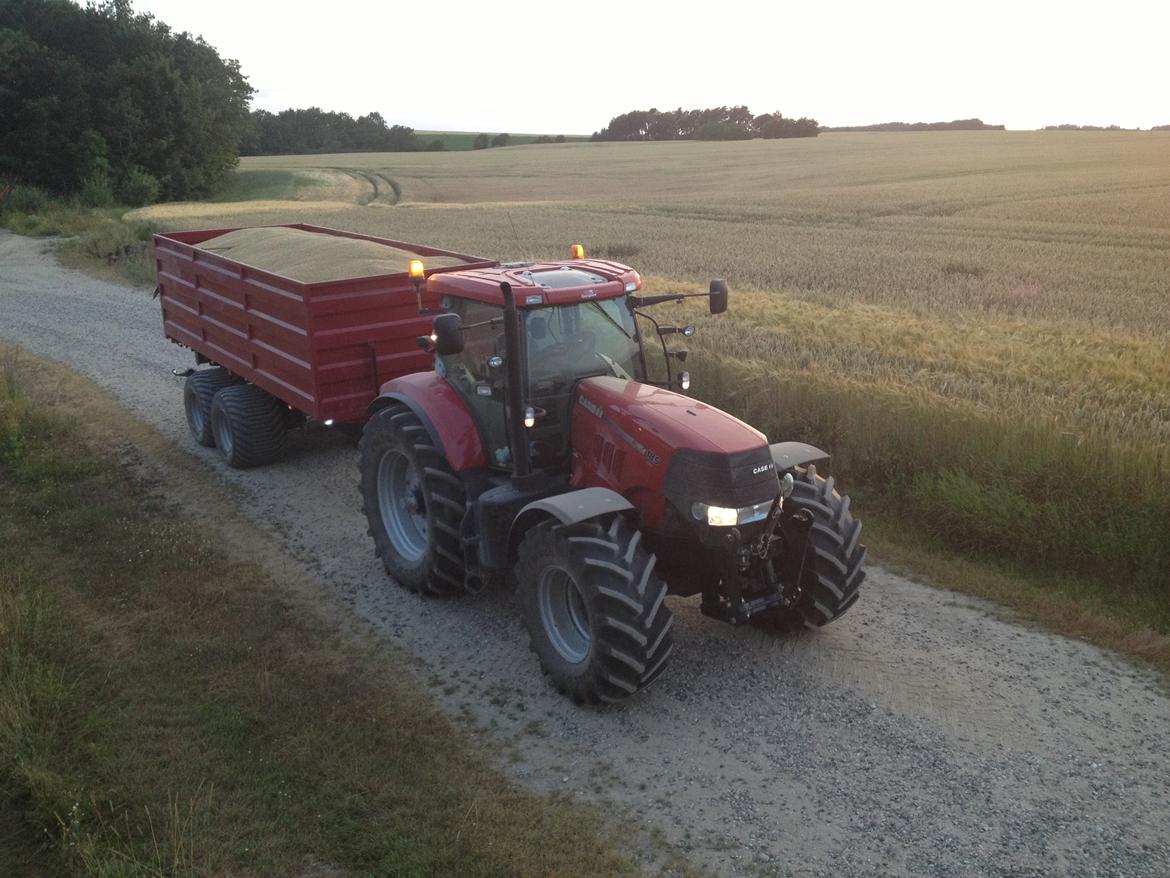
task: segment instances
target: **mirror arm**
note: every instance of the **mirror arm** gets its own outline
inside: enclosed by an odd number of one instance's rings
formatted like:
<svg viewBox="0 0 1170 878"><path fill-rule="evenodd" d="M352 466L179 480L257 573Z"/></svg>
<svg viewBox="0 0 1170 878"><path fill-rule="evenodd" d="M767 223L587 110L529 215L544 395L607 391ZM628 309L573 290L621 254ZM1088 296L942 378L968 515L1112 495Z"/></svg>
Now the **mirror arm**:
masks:
<svg viewBox="0 0 1170 878"><path fill-rule="evenodd" d="M634 307L643 307L660 304L668 302L681 302L684 298L701 297L710 297L710 292L703 292L699 293L677 293L649 296L630 296L629 299Z"/></svg>
<svg viewBox="0 0 1170 878"><path fill-rule="evenodd" d="M667 382L664 386L668 387L672 386L673 380L670 358L662 332L659 324L652 316L640 311L633 311L636 315L644 318L653 324L654 326L662 348L667 369ZM658 382L648 382L647 383L655 384Z"/></svg>

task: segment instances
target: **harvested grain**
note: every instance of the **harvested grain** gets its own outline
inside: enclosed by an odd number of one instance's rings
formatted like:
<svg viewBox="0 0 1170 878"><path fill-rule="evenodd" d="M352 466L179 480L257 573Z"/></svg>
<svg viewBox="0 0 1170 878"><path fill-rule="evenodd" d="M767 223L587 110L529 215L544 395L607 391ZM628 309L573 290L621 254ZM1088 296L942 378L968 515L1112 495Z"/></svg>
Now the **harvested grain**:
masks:
<svg viewBox="0 0 1170 878"><path fill-rule="evenodd" d="M407 272L410 260L422 258L428 268L447 267L465 264L464 260L454 257L432 256L421 257L415 252L371 241L284 227L243 228L209 239L196 246L246 265L302 282L311 283Z"/></svg>

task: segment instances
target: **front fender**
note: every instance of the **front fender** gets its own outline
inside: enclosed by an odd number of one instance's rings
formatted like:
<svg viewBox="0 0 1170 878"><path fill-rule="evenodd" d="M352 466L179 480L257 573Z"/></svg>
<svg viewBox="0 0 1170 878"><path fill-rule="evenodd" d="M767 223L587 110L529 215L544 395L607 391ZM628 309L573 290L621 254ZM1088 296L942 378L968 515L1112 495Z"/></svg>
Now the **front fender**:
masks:
<svg viewBox="0 0 1170 878"><path fill-rule="evenodd" d="M522 509L512 524L509 537L509 558L515 558L515 550L526 531L541 521L552 518L566 525L573 524L614 513L623 513L636 508L621 495L611 489L600 487L589 487L551 496L531 502Z"/></svg>
<svg viewBox="0 0 1170 878"><path fill-rule="evenodd" d="M770 449L776 472L780 474L797 466L806 466L811 463L829 459L830 455L822 450L802 442L791 441L771 444Z"/></svg>
<svg viewBox="0 0 1170 878"><path fill-rule="evenodd" d="M382 384L379 396L370 404L369 411L372 416L394 402L405 404L420 420L426 428L433 442L455 472L486 466L486 458L477 424L462 397L444 378L433 372L409 374Z"/></svg>

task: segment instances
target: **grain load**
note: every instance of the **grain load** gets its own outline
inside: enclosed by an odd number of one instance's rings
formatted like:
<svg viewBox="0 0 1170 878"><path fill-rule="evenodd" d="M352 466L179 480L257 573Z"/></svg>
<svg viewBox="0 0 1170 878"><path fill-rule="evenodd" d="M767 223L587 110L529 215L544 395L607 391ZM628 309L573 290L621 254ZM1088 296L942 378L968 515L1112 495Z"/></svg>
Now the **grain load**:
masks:
<svg viewBox="0 0 1170 878"><path fill-rule="evenodd" d="M422 258L428 269L466 264L456 257L435 256L421 257L415 252L371 241L284 227L239 229L207 240L195 246L250 266L305 283L313 283L406 272L411 260Z"/></svg>

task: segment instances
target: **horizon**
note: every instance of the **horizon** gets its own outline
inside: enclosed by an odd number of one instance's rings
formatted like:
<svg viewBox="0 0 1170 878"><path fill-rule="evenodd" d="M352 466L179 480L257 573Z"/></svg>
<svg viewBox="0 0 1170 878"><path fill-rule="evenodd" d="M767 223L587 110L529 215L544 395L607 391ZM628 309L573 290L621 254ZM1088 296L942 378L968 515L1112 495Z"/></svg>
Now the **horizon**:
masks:
<svg viewBox="0 0 1170 878"><path fill-rule="evenodd" d="M1028 6L998 2L980 8L978 17L949 14L926 2L906 2L893 9L847 2L830 13L817 9L766 9L734 0L717 16L658 16L654 10L604 1L580 21L528 0L505 7L391 8L355 0L333 5L327 19L299 7L281 11L279 38L273 39L270 8L215 0L194 6L174 0L137 0L134 10L151 14L174 29L201 36L224 57L237 60L255 90L251 108L272 111L313 106L358 116L377 111L389 122L425 131L494 132L588 135L605 127L612 117L635 109L747 105L755 114L780 110L786 117L812 116L824 127L944 121L973 118L1021 132L1061 124L1148 129L1170 123L1170 110L1161 98L1161 41L1170 13L1130 0L1112 5L1107 19L1096 14L1096 5L1045 2ZM379 36L403 34L404 51ZM374 52L353 49L358 38L366 38ZM726 36L739 31L752 36L739 44Z"/></svg>

